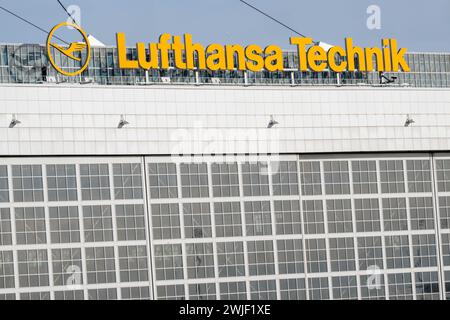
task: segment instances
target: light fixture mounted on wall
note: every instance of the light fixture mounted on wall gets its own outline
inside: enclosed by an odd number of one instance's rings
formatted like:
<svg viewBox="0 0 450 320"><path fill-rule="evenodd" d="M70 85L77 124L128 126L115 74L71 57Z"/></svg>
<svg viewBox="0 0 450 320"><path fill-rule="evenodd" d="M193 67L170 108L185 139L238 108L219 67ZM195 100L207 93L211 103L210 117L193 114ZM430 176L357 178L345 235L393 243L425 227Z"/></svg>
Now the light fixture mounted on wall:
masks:
<svg viewBox="0 0 450 320"><path fill-rule="evenodd" d="M270 118L270 120L267 126L267 128L271 128L276 125L279 124L276 120L275 121L273 115L271 115Z"/></svg>
<svg viewBox="0 0 450 320"><path fill-rule="evenodd" d="M14 128L17 124L21 124L21 121L17 119L15 114L12 114L12 118L10 124L9 123L9 128Z"/></svg>
<svg viewBox="0 0 450 320"><path fill-rule="evenodd" d="M412 124L416 122L411 118L409 114L408 113L407 118L404 124L405 127L408 127Z"/></svg>
<svg viewBox="0 0 450 320"><path fill-rule="evenodd" d="M123 114L120 116L120 120L117 127L119 129L123 128L124 126L129 124L129 122L124 119L124 115Z"/></svg>

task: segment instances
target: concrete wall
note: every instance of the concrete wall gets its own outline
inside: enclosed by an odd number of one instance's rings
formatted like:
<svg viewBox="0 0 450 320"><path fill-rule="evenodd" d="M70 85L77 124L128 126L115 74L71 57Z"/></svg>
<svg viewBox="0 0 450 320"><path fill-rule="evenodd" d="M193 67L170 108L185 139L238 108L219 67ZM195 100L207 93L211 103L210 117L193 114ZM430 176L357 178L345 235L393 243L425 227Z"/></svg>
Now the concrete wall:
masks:
<svg viewBox="0 0 450 320"><path fill-rule="evenodd" d="M124 87L81 85L2 85L0 87L0 155L108 155L193 153L197 154L224 153L306 153L329 152L450 150L450 89L386 88L358 87L285 87L167 86ZM121 129L116 129L122 113L130 124ZM8 128L13 113L22 122L12 129ZM266 128L272 113L279 124L270 130ZM408 127L403 127L408 113L416 122Z"/></svg>

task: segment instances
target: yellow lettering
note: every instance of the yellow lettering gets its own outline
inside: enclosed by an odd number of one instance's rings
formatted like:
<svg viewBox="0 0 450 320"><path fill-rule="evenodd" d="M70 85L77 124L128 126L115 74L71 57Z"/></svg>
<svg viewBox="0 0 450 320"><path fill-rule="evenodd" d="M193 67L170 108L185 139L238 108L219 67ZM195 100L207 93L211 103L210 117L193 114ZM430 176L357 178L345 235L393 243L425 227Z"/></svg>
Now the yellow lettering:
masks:
<svg viewBox="0 0 450 320"><path fill-rule="evenodd" d="M256 45L248 45L245 49L246 56L248 60L247 63L247 68L249 71L253 71L255 72L260 71L263 67L264 69L264 59L261 55L262 53L262 49L260 46Z"/></svg>
<svg viewBox="0 0 450 320"><path fill-rule="evenodd" d="M336 46L331 48L330 48L328 52L328 64L330 69L335 72L344 72L347 67L347 62L345 61L340 61L342 62L338 65L336 61L336 57L338 54L341 58L346 56L346 52L345 51L342 47Z"/></svg>
<svg viewBox="0 0 450 320"><path fill-rule="evenodd" d="M208 69L213 71L220 70L226 70L226 66L225 51L223 46L219 44L210 44L206 49L206 51L208 55L206 59L206 64Z"/></svg>
<svg viewBox="0 0 450 320"><path fill-rule="evenodd" d="M127 57L127 51L125 38L125 34L123 33L117 33L116 36L118 54L119 68L126 69L134 69L138 68L138 61L134 60L128 60Z"/></svg>
<svg viewBox="0 0 450 320"><path fill-rule="evenodd" d="M192 35L190 34L185 34L186 59L187 63L187 68L189 69L193 69L195 68L194 61L194 52L198 53L197 54L198 68L201 69L205 69L206 67L205 54L205 50L203 46L199 44L192 44Z"/></svg>
<svg viewBox="0 0 450 320"><path fill-rule="evenodd" d="M399 71L399 66L404 72L408 72L410 71L410 67L409 66L406 62L404 56L407 50L406 48L402 48L399 50L397 50L397 42L395 39L391 39L390 42L392 61L392 67L393 71Z"/></svg>
<svg viewBox="0 0 450 320"><path fill-rule="evenodd" d="M311 44L312 42L312 38L291 37L290 40L290 44L293 45L297 45L299 64L299 70L302 71L307 71L308 69L306 53L306 46Z"/></svg>
<svg viewBox="0 0 450 320"><path fill-rule="evenodd" d="M239 70L245 70L246 65L245 60L245 55L243 47L239 45L226 45L226 53L227 69L229 70L233 70L236 68ZM235 57L236 55L238 64L236 67L235 64Z"/></svg>
<svg viewBox="0 0 450 320"><path fill-rule="evenodd" d="M389 72L392 71L391 60L391 56L389 46L389 40L387 39L383 39L382 42L383 51L384 69L385 72Z"/></svg>
<svg viewBox="0 0 450 320"><path fill-rule="evenodd" d="M265 48L264 52L266 56L265 61L264 59L265 68L266 70L271 71L282 71L283 69L283 56L281 48L275 45L270 45Z"/></svg>
<svg viewBox="0 0 450 320"><path fill-rule="evenodd" d="M173 39L172 49L174 52L174 54L175 66L180 69L186 69L186 64L183 60L183 51L185 47L181 41L181 37L179 36L174 36Z"/></svg>
<svg viewBox="0 0 450 320"><path fill-rule="evenodd" d="M169 63L168 50L172 47L170 46L172 45L168 44L168 41L171 37L171 35L166 33L167 34L162 34L159 39L158 48L160 52L160 57L161 63L160 67L163 69L168 69L169 67Z"/></svg>
<svg viewBox="0 0 450 320"><path fill-rule="evenodd" d="M327 65L325 61L326 59L326 53L324 49L322 47L318 46L312 46L307 52L307 56L308 62L310 69L314 71L319 72L323 71L326 67ZM319 64L316 62L320 62Z"/></svg>
<svg viewBox="0 0 450 320"><path fill-rule="evenodd" d="M347 57L348 67L348 71L356 71L355 56L356 54L358 57L359 71L366 71L364 52L362 48L360 47L354 47L353 44L353 39L351 38L345 38Z"/></svg>
<svg viewBox="0 0 450 320"><path fill-rule="evenodd" d="M383 71L384 69L383 56L382 50L379 48L374 48L376 47L372 48L365 48L365 52L366 68L367 71L374 71L374 63L373 58L375 55L376 59L377 71Z"/></svg>
<svg viewBox="0 0 450 320"><path fill-rule="evenodd" d="M147 56L145 47L144 43L137 43L137 50L139 67L146 70L151 69L157 69L158 67L158 53L156 44L153 43L149 44L149 61L147 60Z"/></svg>

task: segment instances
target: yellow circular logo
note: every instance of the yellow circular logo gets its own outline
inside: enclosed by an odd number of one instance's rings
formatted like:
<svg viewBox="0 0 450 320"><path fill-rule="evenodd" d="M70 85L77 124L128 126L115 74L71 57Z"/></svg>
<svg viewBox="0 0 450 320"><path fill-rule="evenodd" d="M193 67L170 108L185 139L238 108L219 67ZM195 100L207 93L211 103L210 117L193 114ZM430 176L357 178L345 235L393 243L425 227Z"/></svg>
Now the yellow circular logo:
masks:
<svg viewBox="0 0 450 320"><path fill-rule="evenodd" d="M47 54L50 62L55 69L60 73L67 76L75 76L81 74L87 67L89 63L91 55L91 49L89 41L87 36L83 29L76 25L68 22L63 22L53 27L48 36L46 46L47 44ZM74 54L80 52L85 49L87 49L87 56L85 62L79 70L72 72L65 71L59 66L55 62L55 60L51 52L52 47L56 50L60 52L65 55L71 59L82 62L80 58ZM67 26L71 27L75 29L83 36L84 42L72 42L67 48L52 42L52 40L56 31L63 26Z"/></svg>

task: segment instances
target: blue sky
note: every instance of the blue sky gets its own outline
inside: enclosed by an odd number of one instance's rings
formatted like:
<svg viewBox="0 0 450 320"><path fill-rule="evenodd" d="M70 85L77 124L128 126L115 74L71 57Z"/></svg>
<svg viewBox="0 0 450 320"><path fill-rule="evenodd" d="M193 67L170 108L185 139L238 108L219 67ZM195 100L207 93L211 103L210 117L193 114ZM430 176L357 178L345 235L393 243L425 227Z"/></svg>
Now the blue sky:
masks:
<svg viewBox="0 0 450 320"><path fill-rule="evenodd" d="M120 31L125 32L128 44L133 45L138 41L148 42L157 40L161 33L177 34L192 33L194 41L206 44L215 42L222 43L258 44L262 46L273 43L290 50L289 37L294 34L244 5L238 0L126 0L61 0L67 6L75 4L81 8L81 22L84 29L106 44L115 45L115 32ZM357 45L366 46L378 45L382 37L396 37L401 47L406 47L411 51L423 51L450 52L450 0L323 0L319 1L293 0L246 0L311 38L342 46L344 37L353 37ZM55 0L0 0L0 5L18 13L45 29L49 29L56 24L66 20L67 16ZM25 43L44 43L47 35L0 11L0 42ZM369 5L378 5L381 10L381 30L369 30L365 24L368 17L366 10Z"/></svg>

